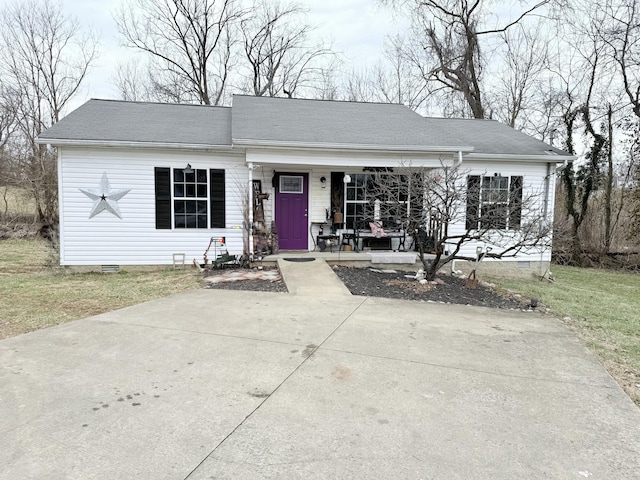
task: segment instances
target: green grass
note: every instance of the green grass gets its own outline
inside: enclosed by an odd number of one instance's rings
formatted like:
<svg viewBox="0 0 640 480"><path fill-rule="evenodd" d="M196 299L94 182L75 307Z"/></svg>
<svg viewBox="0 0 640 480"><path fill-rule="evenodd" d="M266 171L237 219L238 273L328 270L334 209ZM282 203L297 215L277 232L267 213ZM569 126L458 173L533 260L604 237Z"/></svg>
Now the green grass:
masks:
<svg viewBox="0 0 640 480"><path fill-rule="evenodd" d="M500 288L518 292L526 298L538 298L552 313L565 321L600 359L604 365L640 407L640 274L626 272L554 266L552 270L555 283L536 280L523 280L487 278Z"/></svg>
<svg viewBox="0 0 640 480"><path fill-rule="evenodd" d="M72 273L62 268L48 266L56 263L55 253L44 240L0 240L0 338L12 336L89 316L200 287L200 276L190 269L182 270L160 267L154 270L124 267L122 272L113 274L91 273Z"/></svg>

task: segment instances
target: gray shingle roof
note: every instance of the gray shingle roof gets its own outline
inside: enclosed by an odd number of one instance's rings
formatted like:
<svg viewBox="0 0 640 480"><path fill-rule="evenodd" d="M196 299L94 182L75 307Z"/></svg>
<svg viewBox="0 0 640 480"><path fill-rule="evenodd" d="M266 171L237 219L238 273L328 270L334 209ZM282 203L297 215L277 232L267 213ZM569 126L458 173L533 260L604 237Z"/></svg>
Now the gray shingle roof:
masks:
<svg viewBox="0 0 640 480"><path fill-rule="evenodd" d="M424 118L404 106L395 104L368 103L290 99L242 96L233 96L233 108L232 133L234 142L281 142L347 145L408 146L424 146L428 133L423 123ZM454 147L463 145L454 135L434 135L432 145Z"/></svg>
<svg viewBox="0 0 640 480"><path fill-rule="evenodd" d="M308 100L242 96L233 96L233 126L232 131L234 143L304 143L343 145L363 145L387 147L413 147L417 150L427 150L439 147L473 147L473 153L531 155L542 155L550 151L562 156L566 153L496 121L489 120L426 118L401 105L390 104Z"/></svg>
<svg viewBox="0 0 640 480"><path fill-rule="evenodd" d="M461 149L477 154L542 155L553 153L563 156L568 154L496 121L488 120L424 118L402 105L391 104L274 98L235 95L232 107L222 107L100 100L91 100L42 133L38 139L43 143L90 143L95 142L167 144L201 146L259 145L286 145L311 146L319 148L367 148L385 150L443 151Z"/></svg>
<svg viewBox="0 0 640 480"><path fill-rule="evenodd" d="M53 140L69 140L103 142L131 142L198 145L208 146L219 145L231 146L231 108L223 107L116 101L92 99L68 115L39 136L40 141Z"/></svg>

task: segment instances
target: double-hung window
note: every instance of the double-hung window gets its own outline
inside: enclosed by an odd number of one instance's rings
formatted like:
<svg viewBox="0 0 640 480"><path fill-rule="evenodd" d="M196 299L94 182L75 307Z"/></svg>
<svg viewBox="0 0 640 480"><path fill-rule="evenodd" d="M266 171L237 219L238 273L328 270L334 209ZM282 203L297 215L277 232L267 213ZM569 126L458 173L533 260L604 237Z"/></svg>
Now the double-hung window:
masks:
<svg viewBox="0 0 640 480"><path fill-rule="evenodd" d="M224 170L218 169L197 169L187 172L183 169L155 167L155 189L156 229L192 229L225 228L225 187Z"/></svg>
<svg viewBox="0 0 640 480"><path fill-rule="evenodd" d="M522 196L522 176L504 177L500 175L492 176L467 176L467 195L466 226L467 230L488 229L505 229L516 230L520 228L521 222Z"/></svg>
<svg viewBox="0 0 640 480"><path fill-rule="evenodd" d="M173 210L174 228L208 228L208 185L207 170L203 169L197 169L191 172L185 173L183 169L173 169Z"/></svg>

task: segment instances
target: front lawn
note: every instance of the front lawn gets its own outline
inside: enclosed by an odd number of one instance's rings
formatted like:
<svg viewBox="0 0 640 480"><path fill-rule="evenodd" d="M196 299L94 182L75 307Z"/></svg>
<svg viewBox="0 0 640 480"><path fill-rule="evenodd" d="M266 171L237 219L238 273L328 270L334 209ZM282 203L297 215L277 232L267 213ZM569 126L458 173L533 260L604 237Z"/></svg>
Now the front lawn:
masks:
<svg viewBox="0 0 640 480"><path fill-rule="evenodd" d="M564 320L599 358L607 369L616 379L636 403L640 406L640 275L636 273L593 269L553 266L552 271L555 282L541 281L536 279L524 280L485 278L500 288L518 292L526 298L538 298L543 305L550 309L552 314Z"/></svg>
<svg viewBox="0 0 640 480"><path fill-rule="evenodd" d="M73 273L56 266L57 258L45 240L0 240L0 338L12 336L74 320L200 287L200 276L187 266L185 270L161 267L152 270L126 267L118 273L109 274L95 273Z"/></svg>

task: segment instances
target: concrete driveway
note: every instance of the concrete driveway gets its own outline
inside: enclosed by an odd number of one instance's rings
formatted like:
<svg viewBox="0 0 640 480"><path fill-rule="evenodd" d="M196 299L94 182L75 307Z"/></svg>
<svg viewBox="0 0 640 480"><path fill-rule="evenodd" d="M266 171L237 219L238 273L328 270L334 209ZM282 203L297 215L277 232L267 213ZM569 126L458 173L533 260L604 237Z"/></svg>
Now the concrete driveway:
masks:
<svg viewBox="0 0 640 480"><path fill-rule="evenodd" d="M318 479L338 478L369 479L631 479L640 476L640 412L598 362L558 320L536 314L352 296L317 287L316 294L275 294L234 291L198 290L2 341L0 347L0 479Z"/></svg>

